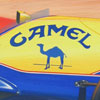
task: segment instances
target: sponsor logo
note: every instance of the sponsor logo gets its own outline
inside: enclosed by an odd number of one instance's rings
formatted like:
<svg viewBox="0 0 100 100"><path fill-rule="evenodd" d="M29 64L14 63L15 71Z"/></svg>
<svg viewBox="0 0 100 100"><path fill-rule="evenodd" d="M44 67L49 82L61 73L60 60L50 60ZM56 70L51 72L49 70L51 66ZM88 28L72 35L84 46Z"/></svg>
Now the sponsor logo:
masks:
<svg viewBox="0 0 100 100"><path fill-rule="evenodd" d="M67 35L68 37L69 38L73 40L79 39L78 38L79 33L83 34L87 34L84 36L78 41L84 48L89 49L91 47L90 44L86 44L84 43L91 35L88 33L87 33L83 30L79 28L72 28L68 29L67 30L68 26L64 26L64 25L58 28L56 25L48 25L48 32L47 36L52 36L52 31L51 33L52 29L55 33L56 35L60 30L60 36L63 36ZM20 32L15 35L11 38L10 43L12 46L16 47L20 46L24 44L28 41L30 41L37 35L39 35L39 38L45 37L45 27L46 29L45 25L40 26L34 27L29 29L29 32L32 32L32 33L30 37L24 37L22 32ZM15 42L16 38L19 38L17 37L22 37L21 41L19 42ZM37 32L37 30L40 30L40 32ZM27 33L29 34L31 33Z"/></svg>

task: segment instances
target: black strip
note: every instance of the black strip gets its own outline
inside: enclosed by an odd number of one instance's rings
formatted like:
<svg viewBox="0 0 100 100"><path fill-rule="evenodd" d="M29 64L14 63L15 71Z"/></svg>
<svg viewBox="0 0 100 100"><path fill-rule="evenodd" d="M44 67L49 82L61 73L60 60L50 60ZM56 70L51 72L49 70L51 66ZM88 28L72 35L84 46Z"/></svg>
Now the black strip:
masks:
<svg viewBox="0 0 100 100"><path fill-rule="evenodd" d="M17 10L16 20L17 24L20 24L20 14Z"/></svg>
<svg viewBox="0 0 100 100"><path fill-rule="evenodd" d="M79 96L78 100L86 100L86 87L80 87L79 90Z"/></svg>

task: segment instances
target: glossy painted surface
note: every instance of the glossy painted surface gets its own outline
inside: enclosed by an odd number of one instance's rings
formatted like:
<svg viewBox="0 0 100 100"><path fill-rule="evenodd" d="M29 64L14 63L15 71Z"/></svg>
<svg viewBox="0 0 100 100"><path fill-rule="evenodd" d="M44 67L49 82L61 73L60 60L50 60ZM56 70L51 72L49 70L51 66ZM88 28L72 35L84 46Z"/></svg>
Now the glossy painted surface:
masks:
<svg viewBox="0 0 100 100"><path fill-rule="evenodd" d="M83 49L85 50L83 46L79 45L75 45L79 51L76 50L77 54L77 61L80 60L79 62L80 66L77 62L76 65L76 66L69 68L71 67L66 68L66 70L62 69L60 69L57 67L53 67L49 69L46 70L44 64L43 67L39 66L38 68L33 68L31 63L28 63L29 59L27 57L29 56L29 58L32 56L31 61L33 64L33 61L39 62L39 61L44 62L45 60L45 56L43 59L41 52L36 44L38 43L42 43L44 40L44 43L50 44L47 40L49 41L48 38L45 40L41 39L43 40L37 42L37 38L35 41L35 45L33 40L30 44L30 48L28 48L29 44L26 43L26 45L22 47L15 49L17 47L10 47L11 46L10 44L9 46L11 37L15 36L19 31L21 32L26 30L25 28L23 31L23 25L17 26L19 27L14 28L6 34L2 34L0 38L0 41L5 41L0 43L4 45L1 45L0 60L0 77L1 77L7 80L16 85L19 91L19 95L11 98L5 99L8 100L23 100L21 99L28 100L26 99L31 100L78 100L79 88L75 86L75 82L82 80L86 80L89 82L97 83L100 79L99 72L99 66L98 68L99 60L98 62L100 52L97 49L99 49L99 45L98 42L100 41L99 36L97 33L99 32L99 24L95 19L92 21L97 23L95 24L94 25L91 21L93 20L86 21L88 20L86 19L85 23L89 24L92 28L92 24L95 28L96 32L93 30L87 28L89 27L86 27L81 23L76 21L78 18L76 18L75 22L78 23L77 28L83 28L84 26L85 31L90 33L91 35L95 37L96 38L92 38L86 43L91 43L92 45L96 47L96 50L94 47L92 52L90 48L90 52L86 53L87 52L83 51L89 56L91 56L87 59L92 59L94 60L95 59L91 57L93 55L92 54L93 52L96 60L95 61L96 62L90 62L83 63L82 58L82 56L80 58L80 51L85 58L88 56L84 55L83 54L85 54L79 50ZM87 100L91 100L92 95L95 87L93 86L89 86L91 87L87 87ZM32 27L30 26L34 24L33 23L30 25L26 23L27 27ZM33 45L33 43L36 47L36 49L32 48L31 45ZM89 66L92 64L95 65L96 63L96 67L92 66L94 67ZM28 29L24 36L28 36L27 31L28 33ZM58 36L56 36L60 39L65 41L67 40L62 39ZM31 55L33 55L32 52L35 53L37 55L33 56ZM77 27L76 26L76 24L74 22L73 26ZM53 20L52 22L51 22L47 24L53 23L55 22ZM44 24L43 21L45 20L41 20L42 24ZM54 62L52 61L55 65L57 61ZM83 65L89 65L88 67L84 66ZM82 71L82 67L84 69L85 67L85 70ZM73 17L71 21L73 24ZM62 17L60 20L60 24L62 19ZM91 22L92 23L91 26L89 23ZM51 42L51 48L53 44ZM64 51L66 51L66 49L63 48ZM96 72L97 70L97 74L92 72ZM74 41L72 44L77 42ZM93 44L93 42L92 40L95 40ZM49 49L50 46L49 44L48 48ZM93 70L91 72L90 68ZM67 47L66 48L70 47L70 45ZM31 51L31 52L28 52L28 50ZM95 26L96 24L97 26L96 28ZM96 42L97 44L96 46L95 44ZM88 53L91 53L91 55L89 54ZM81 64L82 66L80 69ZM54 20L56 18L52 19ZM55 21L56 23L58 22L56 21ZM70 23L70 22L68 23L71 25ZM12 48L14 49L12 50L11 48ZM84 57L84 60L87 60L85 59ZM68 63L66 62L65 62L66 64ZM38 22L37 25L39 24ZM57 40L56 38L55 41ZM19 52L16 51L18 50ZM73 59L73 54L72 57ZM26 50L25 48L26 46ZM24 53L24 57L23 55Z"/></svg>
<svg viewBox="0 0 100 100"><path fill-rule="evenodd" d="M100 37L99 30L100 20L98 19L76 18L70 17L52 16L50 17L42 18L25 23L15 27L9 30L5 33L0 35L0 44L1 42L0 51L0 58L1 64L5 64L6 65L10 68L12 68L16 70L24 72L37 73L49 73L68 74L75 74L88 75L92 75L98 72L99 72L100 68L98 67L100 64L99 60L100 56L99 50L100 48L100 44L99 46L100 41Z"/></svg>
<svg viewBox="0 0 100 100"><path fill-rule="evenodd" d="M16 26L16 21L14 19L10 19L2 17L0 17L0 34L9 28L14 26L15 24Z"/></svg>
<svg viewBox="0 0 100 100"><path fill-rule="evenodd" d="M78 98L79 88L77 87L75 87L75 82L78 81L82 80L86 80L90 82L97 83L100 79L99 77L89 76L67 75L58 75L42 74L31 74L15 71L8 68L4 66L0 65L0 76L6 79L7 79L11 82L17 86L20 92L20 95L29 96L26 98L30 97L30 100L33 100L33 98L37 98L41 100L40 98L44 98L48 100L50 98L55 100L57 99L64 100L62 99L69 100L77 100ZM87 88L87 100L91 100L90 99L92 96L93 91L95 87L93 86Z"/></svg>

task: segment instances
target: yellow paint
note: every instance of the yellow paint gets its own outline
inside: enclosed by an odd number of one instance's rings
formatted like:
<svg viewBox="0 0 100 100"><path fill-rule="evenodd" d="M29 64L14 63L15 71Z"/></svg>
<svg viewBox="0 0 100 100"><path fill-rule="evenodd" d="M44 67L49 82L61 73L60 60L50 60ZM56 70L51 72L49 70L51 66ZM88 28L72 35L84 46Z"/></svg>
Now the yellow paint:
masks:
<svg viewBox="0 0 100 100"><path fill-rule="evenodd" d="M11 30L5 34L1 36L0 37L0 63L4 63L4 64L12 66L14 68L26 71L48 72L69 73L89 74L90 74L99 70L100 70L100 32L100 19L89 19L83 18L85 19L79 18L68 17L54 16L50 16L52 17L42 18L25 23ZM64 57L64 66L67 65L70 67L64 67L63 69L59 69L59 66L51 66L49 69L45 70L45 65L33 65L36 64L46 64L47 56L40 53L40 48L36 45L40 43L43 43L44 45L44 49L45 51L56 46L58 46L67 56L67 58ZM79 33L78 38L77 40L73 40L69 38L68 39L67 32L69 30L66 30L65 36L60 36L60 32L56 34L53 30L52 32L52 36L47 36L48 32L48 25L53 25L55 24L58 26L56 27L61 27L62 25L69 26L69 28L67 29L74 28L79 28L85 31L86 32L91 34L91 37L90 37L84 42L91 45L91 48L87 49L86 49L80 44L78 42L82 37L86 35L87 34L83 34ZM24 36L28 38L32 33L33 32L29 32L29 29L33 27L40 26L42 25L46 25L45 32L45 37L39 38L39 35L35 36L31 41L27 40L27 42L21 46L17 47L14 47L10 45L10 39L16 34L20 32L22 32ZM51 62L50 60L51 65L60 65L60 59L59 57L57 58L51 58ZM20 37L16 39L17 42L21 41L21 39Z"/></svg>

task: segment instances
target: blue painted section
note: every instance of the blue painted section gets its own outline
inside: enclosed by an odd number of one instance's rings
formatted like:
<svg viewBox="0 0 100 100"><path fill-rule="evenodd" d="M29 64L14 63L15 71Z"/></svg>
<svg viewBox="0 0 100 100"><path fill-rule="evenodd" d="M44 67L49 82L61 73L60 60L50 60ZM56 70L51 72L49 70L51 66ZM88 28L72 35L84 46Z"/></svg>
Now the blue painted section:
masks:
<svg viewBox="0 0 100 100"><path fill-rule="evenodd" d="M100 72L98 72L94 75L100 75Z"/></svg>
<svg viewBox="0 0 100 100"><path fill-rule="evenodd" d="M32 98L38 98L34 100L41 100L42 100L43 97L43 100L46 100L50 98L50 99L57 100L78 100L78 98L79 88L75 87L75 82L78 81L82 80L86 80L90 82L97 83L100 79L100 77L86 76L79 76L63 75L56 75L50 74L52 75L46 74L35 74L19 72L8 68L1 65L0 66L0 76L4 78L17 86L20 92L20 96L14 97L11 99L10 97L10 100L22 100L22 98L28 98L30 98L26 100L32 100L34 99ZM90 100L95 87L93 86L91 86L87 88L87 100ZM25 100L27 99L23 99Z"/></svg>
<svg viewBox="0 0 100 100"><path fill-rule="evenodd" d="M16 86L10 82L0 77L0 92L8 92L17 94L18 90Z"/></svg>

